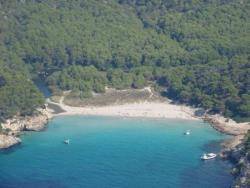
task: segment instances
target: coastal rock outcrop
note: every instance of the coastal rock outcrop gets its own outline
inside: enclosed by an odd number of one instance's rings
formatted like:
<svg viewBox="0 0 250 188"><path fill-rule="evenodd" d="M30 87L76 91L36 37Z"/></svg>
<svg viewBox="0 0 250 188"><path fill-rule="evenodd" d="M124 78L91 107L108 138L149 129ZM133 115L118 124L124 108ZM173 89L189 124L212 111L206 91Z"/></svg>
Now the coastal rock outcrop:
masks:
<svg viewBox="0 0 250 188"><path fill-rule="evenodd" d="M231 187L234 188L249 188L250 186L250 144L250 132L249 130L247 134L243 136L244 135L237 136L242 140L232 147L227 148L222 152L221 156L226 159L233 163L232 175L233 174L235 178L234 182Z"/></svg>
<svg viewBox="0 0 250 188"><path fill-rule="evenodd" d="M235 165L235 166L232 171L233 175L235 175L235 179L236 178L232 187L235 188L249 188L250 186L250 163L249 154L245 152L245 148L243 146L239 146L241 147L238 147L233 150L232 149L229 155L228 154L229 160L231 160Z"/></svg>
<svg viewBox="0 0 250 188"><path fill-rule="evenodd" d="M250 122L241 123L237 123L231 119L226 118L219 115L209 115L205 114L202 119L207 122L215 129L220 132L234 136L233 138L227 141L223 144L224 148L220 155L221 157L230 161L234 164L234 168L232 169L232 173L235 178L232 188L250 188L250 152L249 148L250 138Z"/></svg>
<svg viewBox="0 0 250 188"><path fill-rule="evenodd" d="M6 130L8 130L15 134L20 132L21 131L39 131L43 130L46 126L50 117L48 112L44 109L40 109L38 113L32 116L24 116L26 117L17 116L11 119L6 120L6 122L2 124L2 128Z"/></svg>
<svg viewBox="0 0 250 188"><path fill-rule="evenodd" d="M203 118L203 120L211 124L212 127L218 131L223 133L235 136L240 135L245 135L250 129L250 125L247 121L247 123L237 123L231 119L228 119L223 117L219 115L205 115Z"/></svg>
<svg viewBox="0 0 250 188"><path fill-rule="evenodd" d="M29 131L39 131L43 130L46 126L48 122L48 120L49 120L47 116L43 115L37 115L39 116L35 116L27 118L26 117L24 130Z"/></svg>
<svg viewBox="0 0 250 188"><path fill-rule="evenodd" d="M23 130L25 126L25 121L22 120L24 119L19 117L15 117L11 119L7 119L4 124L3 122L1 125L4 130L8 130L14 133L19 132Z"/></svg>
<svg viewBox="0 0 250 188"><path fill-rule="evenodd" d="M21 143L21 139L17 137L13 136L0 134L0 149L5 149L15 145Z"/></svg>
<svg viewBox="0 0 250 188"><path fill-rule="evenodd" d="M51 117L49 112L45 109L38 109L36 114L35 114L31 116L27 116L23 117L24 116L16 116L11 119L6 120L5 122L1 124L2 130L4 134L0 134L0 149L4 149L12 146L17 144L21 142L21 138L15 137L22 131L39 131L43 130L46 126L48 122Z"/></svg>

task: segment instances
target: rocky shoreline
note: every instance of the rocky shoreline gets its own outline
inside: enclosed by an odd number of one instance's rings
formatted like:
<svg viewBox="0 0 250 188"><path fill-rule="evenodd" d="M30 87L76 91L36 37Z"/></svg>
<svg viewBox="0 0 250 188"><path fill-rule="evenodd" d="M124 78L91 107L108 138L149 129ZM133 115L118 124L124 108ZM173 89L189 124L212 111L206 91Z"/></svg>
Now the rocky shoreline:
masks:
<svg viewBox="0 0 250 188"><path fill-rule="evenodd" d="M220 155L223 158L232 161L235 165L233 171L236 178L234 185L232 187L236 188L240 187L244 188L248 186L244 186L248 183L250 176L250 165L249 160L246 155L242 154L244 150L244 141L248 131L250 130L250 123L237 123L230 119L225 118L220 115L212 115L204 114L198 115L194 113L191 116L209 123L213 128L222 133L235 136L232 139L228 140L223 143L223 149ZM40 131L46 128L48 121L54 116L59 114L65 114L66 110L65 111L65 106L60 103L51 102L48 100L48 104L42 109L38 109L36 115L23 117L19 116L13 118L5 121L3 124L1 124L3 130L0 134L0 149L6 149L13 146L21 143L21 139L18 137L22 131ZM194 110L191 112L195 112Z"/></svg>
<svg viewBox="0 0 250 188"><path fill-rule="evenodd" d="M3 123L1 124L2 130L0 134L0 149L6 149L21 143L21 139L18 137L22 131L40 131L46 128L46 126L50 118L52 117L50 113L46 108L42 109L38 109L36 114L32 116L24 116L26 117L18 116L11 118L13 119L8 119Z"/></svg>
<svg viewBox="0 0 250 188"><path fill-rule="evenodd" d="M249 146L245 146L250 140L250 126L249 122L245 123L237 123L230 119L225 118L217 115L210 116L208 115L203 117L203 120L209 123L216 130L225 134L232 135L233 137L232 139L224 141L222 150L220 154L221 157L229 161L233 164L232 175L236 178L231 186L233 188L246 188L250 187L250 159Z"/></svg>
<svg viewBox="0 0 250 188"><path fill-rule="evenodd" d="M223 158L230 161L233 165L235 167L233 167L231 172L235 179L231 187L234 188L246 188L250 187L250 153L249 149L250 135L250 130L247 134L241 137L241 142L237 145L232 148L225 149L222 153Z"/></svg>
<svg viewBox="0 0 250 188"><path fill-rule="evenodd" d="M243 135L245 135L250 129L250 124L249 122L243 123L237 123L231 119L222 117L223 116L217 115L203 115L205 116L201 118L204 120L204 121L209 123L213 128L222 133L234 136Z"/></svg>
<svg viewBox="0 0 250 188"><path fill-rule="evenodd" d="M22 141L17 136L23 131L39 131L43 130L46 126L48 122L53 116L62 115L69 113L66 107L75 109L73 107L67 106L61 102L59 103L52 102L48 100L44 108L38 109L36 114L32 116L20 117L22 116L17 116L11 119L6 120L5 122L1 124L3 131L4 129L4 134L0 132L0 149L7 148L17 144ZM250 123L237 123L231 119L225 118L220 115L209 115L204 113L199 115L196 114L195 111L203 111L198 109L191 109L186 112L187 110L183 111L190 115L189 116L195 119L200 119L204 121L209 123L213 128L222 133L235 136L230 140L225 142L224 145L225 150L233 149L242 142L244 136L250 128ZM77 107L82 110L84 110L84 108ZM7 138L8 142L5 141ZM131 110L131 108L128 109Z"/></svg>
<svg viewBox="0 0 250 188"><path fill-rule="evenodd" d="M0 149L6 149L10 147L18 144L21 143L21 139L15 136L9 135L0 134Z"/></svg>
<svg viewBox="0 0 250 188"><path fill-rule="evenodd" d="M230 135L234 136L231 139L224 141L222 145L224 149L223 148L222 153L225 151L232 150L234 149L244 141L244 138L246 134L250 131L250 124L249 122L241 123L237 123L231 119L226 118L220 115L203 115L201 119L206 122L207 122L216 130L224 134Z"/></svg>

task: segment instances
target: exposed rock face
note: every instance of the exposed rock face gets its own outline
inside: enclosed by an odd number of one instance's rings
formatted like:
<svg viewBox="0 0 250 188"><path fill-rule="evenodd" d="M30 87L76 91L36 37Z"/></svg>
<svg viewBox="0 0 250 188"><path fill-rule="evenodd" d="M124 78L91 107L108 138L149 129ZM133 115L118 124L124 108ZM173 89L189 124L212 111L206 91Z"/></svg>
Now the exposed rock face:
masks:
<svg viewBox="0 0 250 188"><path fill-rule="evenodd" d="M8 148L17 144L21 143L21 139L17 137L13 136L5 135L0 135L0 149L3 149Z"/></svg>
<svg viewBox="0 0 250 188"><path fill-rule="evenodd" d="M46 126L46 125L48 122L48 117L44 115L38 115L38 116L26 118L26 121L24 130L31 131L39 131L43 130Z"/></svg>
<svg viewBox="0 0 250 188"><path fill-rule="evenodd" d="M15 117L16 118L6 120L6 122L2 124L1 124L3 129L10 130L13 132L19 132L23 130L24 130L25 124L23 123L25 123L22 119Z"/></svg>
<svg viewBox="0 0 250 188"><path fill-rule="evenodd" d="M249 188L250 186L250 153L249 146L246 146L246 140L250 135L250 131L249 134L250 128L250 124L249 122L243 123L237 123L234 121L230 119L225 118L219 115L209 115L205 114L202 119L205 121L209 122L213 128L220 132L234 136L235 137L223 145L225 148L222 152L220 156L223 158L228 159L234 164L234 168L232 169L232 173L235 177L235 181L231 187L234 188Z"/></svg>
<svg viewBox="0 0 250 188"><path fill-rule="evenodd" d="M6 121L6 122L2 124L2 128L5 129L7 129L14 133L18 133L18 132L26 130L29 131L39 131L45 128L47 123L49 119L49 115L46 110L39 110L40 113L36 115L23 117L15 117Z"/></svg>
<svg viewBox="0 0 250 188"><path fill-rule="evenodd" d="M248 132L248 134L242 137L240 144L237 145L233 147L230 147L223 151L222 156L230 161L234 164L234 168L232 169L232 173L235 177L235 180L232 186L230 187L235 188L249 188L250 186L250 153L249 146L250 132Z"/></svg>
<svg viewBox="0 0 250 188"><path fill-rule="evenodd" d="M21 139L14 136L12 135L17 135L22 131L39 131L43 130L46 126L50 117L51 117L47 110L45 109L38 109L39 113L35 115L31 116L21 117L22 116L17 116L11 119L6 120L6 122L2 124L1 125L5 133L0 135L0 149L2 149L10 147L21 142Z"/></svg>
<svg viewBox="0 0 250 188"><path fill-rule="evenodd" d="M241 146L231 151L230 155L229 153L229 158L235 165L235 166L232 171L236 178L234 183L232 187L235 188L249 188L250 186L250 162L247 155L244 151L244 147Z"/></svg>
<svg viewBox="0 0 250 188"><path fill-rule="evenodd" d="M237 123L230 119L228 119L218 115L205 115L203 118L203 120L209 122L213 128L220 132L231 135L235 136L240 135L244 135L250 130L250 126L249 122L243 123Z"/></svg>

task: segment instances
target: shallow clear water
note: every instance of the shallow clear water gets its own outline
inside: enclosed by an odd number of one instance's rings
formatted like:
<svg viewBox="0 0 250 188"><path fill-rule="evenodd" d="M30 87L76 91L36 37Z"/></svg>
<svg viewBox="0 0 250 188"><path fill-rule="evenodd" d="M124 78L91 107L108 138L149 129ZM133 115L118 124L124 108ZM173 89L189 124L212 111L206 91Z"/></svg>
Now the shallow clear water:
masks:
<svg viewBox="0 0 250 188"><path fill-rule="evenodd" d="M229 173L230 165L226 162L219 159L204 162L199 159L200 155L204 152L214 152L219 151L218 143L226 137L215 131L207 124L197 121L169 120L152 120L130 119L99 117L69 116L67 117L59 117L50 122L48 129L44 132L32 133L28 133L22 137L23 143L19 146L6 150L0 152L0 187L30 188L51 187L72 187L109 188L116 187L146 188L159 187L182 188L228 187L233 180ZM62 144L62 140L70 137L71 141L69 145ZM188 129L192 130L192 134L188 136L182 134Z"/></svg>

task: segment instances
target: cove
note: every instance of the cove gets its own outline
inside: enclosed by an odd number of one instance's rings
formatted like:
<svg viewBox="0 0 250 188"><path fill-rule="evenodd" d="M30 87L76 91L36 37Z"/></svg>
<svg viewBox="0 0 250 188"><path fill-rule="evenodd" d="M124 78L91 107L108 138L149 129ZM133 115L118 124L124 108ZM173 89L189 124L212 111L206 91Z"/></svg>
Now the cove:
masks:
<svg viewBox="0 0 250 188"><path fill-rule="evenodd" d="M140 119L133 118L129 119L110 117L84 116L61 116L53 119L50 123L46 131L40 132L29 132L22 136L23 143L19 146L6 150L0 151L0 187L8 188L33 187L37 188L52 187L73 188L77 187L98 188L102 187L107 188L117 187L126 188L130 187L141 188L158 188L162 187L179 188L192 188L209 187L218 188L229 187L233 180L230 174L230 164L218 158L210 161L201 161L200 157L203 152L218 152L220 149L219 143L227 136L217 132L207 124L199 121ZM191 135L186 136L182 134L188 129L191 130ZM71 140L69 145L63 144L63 140L68 138Z"/></svg>

